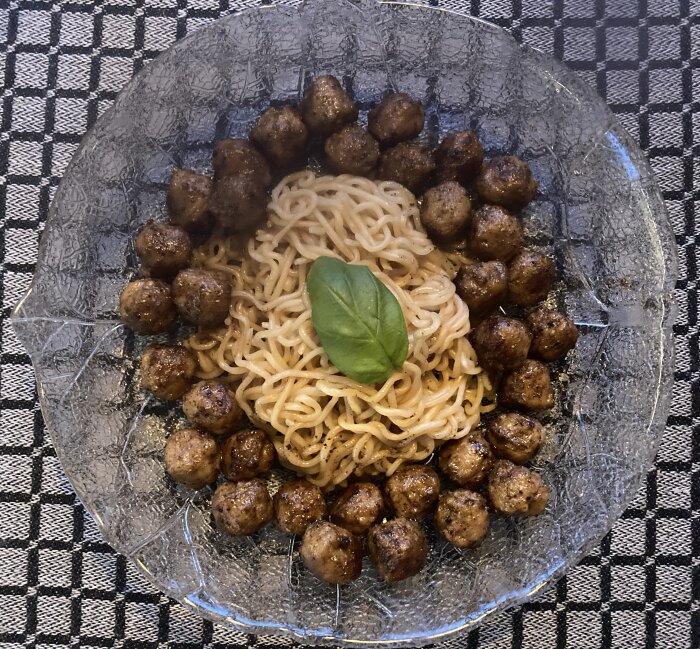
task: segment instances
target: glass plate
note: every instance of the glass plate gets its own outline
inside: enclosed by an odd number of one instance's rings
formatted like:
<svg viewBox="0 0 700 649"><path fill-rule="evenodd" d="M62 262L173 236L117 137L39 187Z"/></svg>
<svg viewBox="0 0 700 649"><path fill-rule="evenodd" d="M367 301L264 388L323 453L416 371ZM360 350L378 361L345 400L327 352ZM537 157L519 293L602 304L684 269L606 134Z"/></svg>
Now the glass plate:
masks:
<svg viewBox="0 0 700 649"><path fill-rule="evenodd" d="M623 511L651 465L668 411L673 359L671 290L676 278L674 243L660 194L643 154L597 95L563 65L537 50L519 46L507 32L480 20L437 9L400 4L328 0L252 10L222 19L178 42L135 77L85 137L57 191L43 236L34 284L14 311L13 323L34 364L45 421L67 476L109 543L136 563L155 586L208 618L247 632L288 634L306 642L397 646L423 644L468 630L493 612L528 599L593 548ZM117 312L119 291L138 269L132 240L148 218L165 219L165 193L173 165L208 170L214 140L229 136L245 136L257 114L270 103L297 102L312 78L325 72L340 77L362 107L361 115L389 89L400 89L424 101L427 115L423 138L433 146L447 132L474 127L489 154L512 152L528 160L541 189L522 217L528 242L554 251L560 282L552 301L577 321L582 337L564 365L556 366L557 406L544 418L550 437L537 463L553 493L544 516L519 520L495 519L485 543L476 551L459 551L433 536L427 567L412 579L391 586L379 581L366 559L361 579L340 589L323 585L301 567L294 541L269 526L252 538L226 539L210 525L207 490L195 493L166 479L161 458L165 434L183 419L180 409L157 402L139 389L138 358L148 339L136 338L120 324Z"/></svg>

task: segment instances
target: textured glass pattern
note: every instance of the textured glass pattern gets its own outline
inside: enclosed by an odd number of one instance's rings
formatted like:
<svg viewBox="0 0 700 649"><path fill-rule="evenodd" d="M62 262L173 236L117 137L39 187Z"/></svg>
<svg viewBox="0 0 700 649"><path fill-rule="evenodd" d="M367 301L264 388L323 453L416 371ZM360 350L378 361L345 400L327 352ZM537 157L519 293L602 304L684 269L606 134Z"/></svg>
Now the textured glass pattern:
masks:
<svg viewBox="0 0 700 649"><path fill-rule="evenodd" d="M57 192L43 238L34 285L14 313L14 325L34 362L44 415L59 457L77 493L98 522L107 541L131 558L161 589L214 620L251 632L285 633L318 643L423 644L467 629L495 610L522 601L561 573L604 535L636 490L654 456L668 408L672 364L670 291L676 278L674 248L662 200L643 155L596 94L560 63L537 51L520 47L506 32L482 22L444 11L363 1L320 0L299 6L256 9L218 21L178 43L134 78L83 141ZM256 115L271 102L297 101L313 77L326 72L340 77L362 106L361 119L385 91L394 87L420 98L427 107L425 140L435 145L445 133L466 127L476 128L488 153L516 153L530 162L541 190L523 215L528 242L555 250L560 279L554 300L580 325L581 342L556 373L557 407L546 417L549 439L537 462L553 492L545 515L527 520L495 520L481 549L462 552L433 537L428 566L414 578L391 587L378 581L368 562L359 581L338 589L321 585L300 566L295 543L270 526L252 538L227 539L210 526L207 490L195 493L166 480L161 459L165 434L182 419L182 412L151 399L138 388L138 359L147 339L136 338L119 323L116 310L120 288L137 272L132 239L148 218L165 218L165 191L173 165L207 170L214 139L245 135Z"/></svg>

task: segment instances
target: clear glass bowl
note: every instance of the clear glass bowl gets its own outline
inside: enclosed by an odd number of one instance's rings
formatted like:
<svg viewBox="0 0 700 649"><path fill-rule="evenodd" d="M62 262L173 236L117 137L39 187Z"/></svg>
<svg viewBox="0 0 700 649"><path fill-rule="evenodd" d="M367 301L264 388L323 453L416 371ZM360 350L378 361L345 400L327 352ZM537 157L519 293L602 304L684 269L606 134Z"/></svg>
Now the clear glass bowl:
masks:
<svg viewBox="0 0 700 649"><path fill-rule="evenodd" d="M662 200L644 156L597 95L564 66L538 51L520 46L504 30L475 19L427 7L326 0L290 7L260 8L222 19L182 40L137 75L84 139L57 192L43 237L34 284L14 312L13 322L34 363L44 417L58 455L79 497L95 518L106 540L140 567L155 586L211 619L247 632L290 634L306 642L397 646L422 644L465 631L497 610L524 601L560 575L602 538L633 496L653 460L668 410L673 355L671 290L676 276L674 245ZM336 589L321 584L301 568L294 542L269 526L253 538L227 539L210 526L207 494L174 486L164 475L162 452L165 433L183 418L180 410L154 401L138 388L138 357L147 340L136 338L120 324L116 310L120 289L136 272L133 237L149 218L165 218L165 192L173 165L207 170L214 140L246 134L255 116L271 102L297 102L311 78L324 72L340 76L362 106L362 113L387 90L396 87L421 99L427 108L425 139L434 144L447 132L468 127L476 129L488 153L513 152L529 160L541 189L523 216L528 241L555 250L560 281L555 301L580 324L580 344L557 371L558 405L546 418L550 439L537 462L552 490L552 500L543 516L521 520L495 520L484 544L477 551L459 551L433 537L428 565L418 576L393 586L381 583L367 562L358 582Z"/></svg>

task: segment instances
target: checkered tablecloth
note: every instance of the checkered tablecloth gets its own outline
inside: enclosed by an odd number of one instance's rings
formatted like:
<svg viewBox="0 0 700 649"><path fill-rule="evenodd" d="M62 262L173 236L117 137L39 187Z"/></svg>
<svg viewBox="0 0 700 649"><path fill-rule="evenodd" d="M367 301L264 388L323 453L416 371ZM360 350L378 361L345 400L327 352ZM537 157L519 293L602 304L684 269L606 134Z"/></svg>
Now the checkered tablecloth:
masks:
<svg viewBox="0 0 700 649"><path fill-rule="evenodd" d="M88 1L0 0L0 77L3 81L0 109L0 181L2 328L2 360L0 379L0 645L4 647L112 647L287 646L292 643L280 638L244 636L210 624L151 588L128 562L105 544L63 474L42 422L31 365L8 325L8 313L30 283L47 209L62 173L84 133L137 70L179 38L222 15L260 3L253 0L130 0ZM462 640L444 646L480 649L619 648L699 649L700 645L700 360L698 351L696 217L700 215L700 0L553 0L442 0L429 3L468 11L510 29L516 37L562 59L598 90L649 156L663 190L677 238L680 257L676 335L677 363L673 406L656 465L632 505L595 552L543 596L516 611L499 615Z"/></svg>

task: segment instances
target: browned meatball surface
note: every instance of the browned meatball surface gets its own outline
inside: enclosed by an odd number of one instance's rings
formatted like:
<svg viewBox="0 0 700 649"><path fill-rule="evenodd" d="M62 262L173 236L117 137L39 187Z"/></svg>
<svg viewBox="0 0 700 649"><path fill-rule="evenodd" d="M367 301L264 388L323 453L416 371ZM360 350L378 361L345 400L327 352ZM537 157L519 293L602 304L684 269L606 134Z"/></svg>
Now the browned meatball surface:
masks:
<svg viewBox="0 0 700 649"><path fill-rule="evenodd" d="M410 464L401 466L387 481L385 485L385 496L388 504L398 517L417 519L422 519L432 511L437 501L440 489L440 480L434 469L424 465Z"/></svg>
<svg viewBox="0 0 700 649"><path fill-rule="evenodd" d="M306 480L300 479L287 482L280 487L273 499L273 503L276 525L287 534L299 535L303 534L311 523L324 517L326 513L326 505L323 493L320 488Z"/></svg>
<svg viewBox="0 0 700 649"><path fill-rule="evenodd" d="M414 193L419 193L433 172L435 167L433 156L429 149L425 146L414 142L403 142L382 153L377 173L378 179L398 182Z"/></svg>
<svg viewBox="0 0 700 649"><path fill-rule="evenodd" d="M475 488L484 482L493 464L493 456L489 444L479 432L473 432L466 437L445 443L440 449L439 456L439 468L447 478L455 482L461 486Z"/></svg>
<svg viewBox="0 0 700 649"><path fill-rule="evenodd" d="M372 135L365 129L357 125L348 125L326 139L324 146L327 161L332 170L337 173L344 173L365 176L371 173L377 165L380 155L379 145Z"/></svg>
<svg viewBox="0 0 700 649"><path fill-rule="evenodd" d="M273 518L273 507L271 499L264 481L260 479L254 479L249 481L234 482L225 482L218 486L212 497L212 510L217 529L231 536L242 536L252 534L270 522Z"/></svg>
<svg viewBox="0 0 700 649"><path fill-rule="evenodd" d="M497 460L489 477L488 488L488 496L492 506L499 513L507 515L540 515L544 510L549 498L549 490L539 474L525 467L517 465L507 460Z"/></svg>
<svg viewBox="0 0 700 649"><path fill-rule="evenodd" d="M232 431L243 421L244 415L240 407L236 401L234 392L226 385L216 381L211 380L197 382L185 395L183 399L183 410L186 416L194 425L199 426L216 435Z"/></svg>
<svg viewBox="0 0 700 649"><path fill-rule="evenodd" d="M504 301L508 287L506 266L501 261L489 261L470 264L460 267L454 281L457 293L469 308L470 316L475 320L481 319L492 312Z"/></svg>
<svg viewBox="0 0 700 649"><path fill-rule="evenodd" d="M537 183L534 179L527 163L515 156L494 157L484 163L476 182L476 188L482 199L486 202L497 204L512 209L519 209L528 204L537 191Z"/></svg>
<svg viewBox="0 0 700 649"><path fill-rule="evenodd" d="M234 481L251 479L269 471L275 459L276 455L273 444L262 430L249 428L235 432L225 441L222 448L222 471L227 480Z"/></svg>
<svg viewBox="0 0 700 649"><path fill-rule="evenodd" d="M173 282L172 289L176 309L184 319L203 328L222 326L229 313L231 286L230 281L224 273L200 268L191 268L180 271Z"/></svg>
<svg viewBox="0 0 700 649"><path fill-rule="evenodd" d="M199 489L215 481L219 473L220 452L215 439L207 433L193 428L179 429L169 437L166 443L164 453L164 459L166 471L175 481L194 489Z"/></svg>
<svg viewBox="0 0 700 649"><path fill-rule="evenodd" d="M545 299L553 283L555 276L555 265L551 258L541 252L527 248L519 253L508 265L508 297L513 303L523 306L531 306Z"/></svg>
<svg viewBox="0 0 700 649"><path fill-rule="evenodd" d="M246 139L235 138L221 140L215 146L212 159L215 180L230 176L247 176L261 186L267 188L271 186L272 180L270 168L264 156Z"/></svg>
<svg viewBox="0 0 700 649"><path fill-rule="evenodd" d="M213 181L208 177L190 170L174 168L166 199L170 221L174 224L181 226L190 232L206 230L210 224L210 215L208 211L208 203Z"/></svg>
<svg viewBox="0 0 700 649"><path fill-rule="evenodd" d="M356 120L358 116L358 107L343 89L338 79L330 75L325 75L315 80L301 102L301 112L303 120L311 133L325 137L338 130L345 125Z"/></svg>
<svg viewBox="0 0 700 649"><path fill-rule="evenodd" d="M288 105L280 108L272 107L267 110L259 117L250 133L250 138L263 152L272 163L282 167L286 167L298 161L302 158L309 137L308 130L296 109Z"/></svg>
<svg viewBox="0 0 700 649"><path fill-rule="evenodd" d="M423 128L425 116L422 104L405 93L393 93L385 96L368 114L368 127L373 136L383 145L390 146L402 141L411 139L417 136Z"/></svg>
<svg viewBox="0 0 700 649"><path fill-rule="evenodd" d="M169 285L161 280L153 279L137 279L127 284L121 292L119 306L121 320L136 333L147 335L157 334L165 331L176 321L177 313Z"/></svg>
<svg viewBox="0 0 700 649"><path fill-rule="evenodd" d="M434 522L436 528L447 541L458 548L474 548L480 545L488 532L489 520L486 501L479 493L466 489L459 489L443 492L440 496Z"/></svg>
<svg viewBox="0 0 700 649"><path fill-rule="evenodd" d="M534 411L552 408L554 404L554 399L549 370L545 365L538 361L528 359L522 365L504 377L498 395L500 405L517 407Z"/></svg>
<svg viewBox="0 0 700 649"><path fill-rule="evenodd" d="M150 222L142 228L135 241L135 251L141 262L143 274L148 276L168 279L175 275L178 271L188 266L192 250L192 244L188 233L180 226L163 223Z"/></svg>
<svg viewBox="0 0 700 649"><path fill-rule="evenodd" d="M388 582L396 582L413 576L420 572L426 562L428 549L427 539L423 530L419 524L412 520L404 518L396 518L371 528L368 534L368 552L371 560L381 578Z"/></svg>
<svg viewBox="0 0 700 649"><path fill-rule="evenodd" d="M498 457L509 460L517 464L524 464L536 455L543 445L545 438L545 430L541 423L532 417L517 413L502 413L489 423L486 436L494 452Z"/></svg>
<svg viewBox="0 0 700 649"><path fill-rule="evenodd" d="M181 345L162 345L153 343L147 346L142 356L140 364L140 380L142 388L149 391L161 399L173 400L180 399L191 386L197 366L197 360L194 354L188 349Z"/></svg>
<svg viewBox="0 0 700 649"><path fill-rule="evenodd" d="M469 183L478 173L482 165L484 150L475 132L470 130L453 133L444 138L436 151L437 175L441 181L452 180L465 184Z"/></svg>
<svg viewBox="0 0 700 649"><path fill-rule="evenodd" d="M567 352L575 347L578 337L578 331L574 323L568 318L557 311L540 306L527 316L526 322L533 336L530 355L547 362L552 362L564 356Z"/></svg>
<svg viewBox="0 0 700 649"><path fill-rule="evenodd" d="M209 208L212 215L223 228L231 232L240 232L253 229L264 224L267 218L267 210L268 196L263 186L250 175L241 175L237 176L225 176L216 180L210 199Z"/></svg>
<svg viewBox="0 0 700 649"><path fill-rule="evenodd" d="M318 520L309 525L303 537L300 552L303 563L310 572L319 579L330 584L348 584L357 578L360 574L362 566L362 544L361 539L339 526L326 521Z"/></svg>
<svg viewBox="0 0 700 649"><path fill-rule="evenodd" d="M446 181L426 191L424 195L420 213L421 222L429 237L436 243L443 244L454 242L464 237L471 220L471 201L466 191L459 183L452 181Z"/></svg>
<svg viewBox="0 0 700 649"><path fill-rule="evenodd" d="M369 482L361 482L350 485L343 490L333 504L330 511L332 521L338 525L356 534L364 534L374 524L379 520L384 510L384 501L381 491L377 485Z"/></svg>
<svg viewBox="0 0 700 649"><path fill-rule="evenodd" d="M502 207L495 205L486 204L476 210L473 216L468 236L469 248L474 255L483 260L509 260L521 249L523 234L519 221Z"/></svg>
<svg viewBox="0 0 700 649"><path fill-rule="evenodd" d="M519 367L526 360L531 342L531 336L526 326L519 320L495 314L485 319L475 327L470 336L471 343L477 355L479 364L490 372L500 372Z"/></svg>

